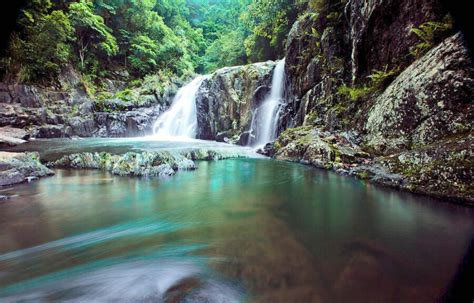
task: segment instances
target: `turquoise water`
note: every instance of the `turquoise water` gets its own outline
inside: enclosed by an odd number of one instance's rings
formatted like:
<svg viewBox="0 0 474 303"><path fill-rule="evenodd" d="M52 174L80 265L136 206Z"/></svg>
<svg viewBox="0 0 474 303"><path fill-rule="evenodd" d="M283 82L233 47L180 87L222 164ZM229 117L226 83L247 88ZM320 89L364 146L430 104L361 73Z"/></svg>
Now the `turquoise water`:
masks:
<svg viewBox="0 0 474 303"><path fill-rule="evenodd" d="M120 177L94 170L57 170L54 177L1 190L14 198L0 204L0 302L296 302L431 302L443 294L474 235L474 211L470 209L376 186L354 179L296 164L263 159L238 159L213 162L199 162L197 171L180 173L168 179L147 179Z"/></svg>

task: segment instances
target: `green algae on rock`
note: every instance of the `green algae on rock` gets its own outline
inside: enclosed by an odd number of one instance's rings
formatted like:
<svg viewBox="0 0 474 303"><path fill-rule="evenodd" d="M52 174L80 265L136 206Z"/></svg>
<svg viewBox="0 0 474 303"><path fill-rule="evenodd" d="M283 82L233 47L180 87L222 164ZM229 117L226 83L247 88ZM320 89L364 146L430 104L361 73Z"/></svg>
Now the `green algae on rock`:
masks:
<svg viewBox="0 0 474 303"><path fill-rule="evenodd" d="M55 174L39 161L39 154L35 152L21 153L0 152L0 186L6 186L33 180L37 178Z"/></svg>

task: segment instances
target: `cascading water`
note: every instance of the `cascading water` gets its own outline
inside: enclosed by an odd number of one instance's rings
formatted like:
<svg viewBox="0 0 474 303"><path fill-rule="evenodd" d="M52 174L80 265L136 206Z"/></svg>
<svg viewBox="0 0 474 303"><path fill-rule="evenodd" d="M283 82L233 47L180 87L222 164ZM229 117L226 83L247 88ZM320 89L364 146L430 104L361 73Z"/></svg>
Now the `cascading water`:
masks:
<svg viewBox="0 0 474 303"><path fill-rule="evenodd" d="M256 110L253 116L251 126L251 133L252 135L249 140L249 145L256 146L261 146L276 139L277 135L277 131L284 91L285 79L285 59L281 59L278 63L275 68L272 79L272 84L270 94Z"/></svg>
<svg viewBox="0 0 474 303"><path fill-rule="evenodd" d="M158 118L153 127L154 135L158 137L176 137L195 138L197 127L196 102L196 95L199 88L202 83L208 76L199 76L189 83L180 89L174 99L170 108Z"/></svg>

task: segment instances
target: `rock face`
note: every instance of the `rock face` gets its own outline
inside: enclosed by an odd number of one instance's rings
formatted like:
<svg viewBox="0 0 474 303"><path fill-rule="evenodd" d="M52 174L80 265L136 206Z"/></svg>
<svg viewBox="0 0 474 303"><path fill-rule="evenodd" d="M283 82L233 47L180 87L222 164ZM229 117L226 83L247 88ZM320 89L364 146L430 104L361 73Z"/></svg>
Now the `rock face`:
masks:
<svg viewBox="0 0 474 303"><path fill-rule="evenodd" d="M196 98L198 126L197 138L212 140L216 139L220 141L228 140L239 143L243 145L247 143L248 134L246 134L250 128L252 117L252 110L263 100L270 90L272 74L275 66L275 62L268 62L221 69L217 71L204 81L199 90Z"/></svg>
<svg viewBox="0 0 474 303"><path fill-rule="evenodd" d="M125 112L106 113L104 112L95 113L94 120L98 129L95 133L97 136L104 137L127 137L142 136L152 134L153 129L153 125L157 117L164 111L164 107L159 105L148 107L138 108ZM89 131L84 129L83 133L87 133Z"/></svg>
<svg viewBox="0 0 474 303"><path fill-rule="evenodd" d="M410 30L427 21L436 21L444 17L440 2L436 0L413 0L393 1L379 0L369 1L355 0L349 2L345 12L349 20L351 52L352 79L357 81L371 74L373 70L381 70L387 65L400 65L405 66L410 61L407 55L410 51L410 47L417 43L417 37Z"/></svg>
<svg viewBox="0 0 474 303"><path fill-rule="evenodd" d="M153 95L140 96L137 103L112 99L103 101L102 106L98 107L97 100L90 99L77 82L76 87L66 92L51 88L44 88L22 85L8 85L0 82L0 127L5 126L25 129L31 137L40 138L59 138L75 136L84 137L98 136L103 137L123 137L140 136L152 133L153 124L158 115L166 109L166 104L172 97L172 93L168 91L158 98ZM118 84L109 80L104 82L109 83L110 89L116 90Z"/></svg>
<svg viewBox="0 0 474 303"><path fill-rule="evenodd" d="M39 162L39 153L16 153L0 152L0 186L4 186L11 185L54 174L50 169Z"/></svg>
<svg viewBox="0 0 474 303"><path fill-rule="evenodd" d="M430 50L416 60L409 50L422 40L411 30L427 22L445 22L440 2L436 0L369 1L354 0L324 8L317 13L310 12L295 23L288 37L286 55L289 88L287 93L288 105L284 123L286 127L303 126L285 131L271 149L277 159L301 162L412 191L474 204L472 173L473 137L472 133L474 88L473 65L461 34L449 35L440 43L433 43ZM380 82L367 79L370 74Z"/></svg>
<svg viewBox="0 0 474 303"><path fill-rule="evenodd" d="M463 43L462 36L458 34L447 39L411 65L376 99L374 106L370 109L366 126L367 137L367 146L380 153L387 154L424 146L448 137L472 131L471 123L474 119L474 107L472 100L474 93L474 69L467 50Z"/></svg>

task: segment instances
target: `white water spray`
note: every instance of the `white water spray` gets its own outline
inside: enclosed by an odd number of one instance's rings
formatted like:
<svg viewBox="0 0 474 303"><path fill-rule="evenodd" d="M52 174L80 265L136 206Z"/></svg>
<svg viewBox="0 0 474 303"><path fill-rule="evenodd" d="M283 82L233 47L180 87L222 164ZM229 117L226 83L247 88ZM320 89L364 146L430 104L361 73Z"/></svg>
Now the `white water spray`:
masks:
<svg viewBox="0 0 474 303"><path fill-rule="evenodd" d="M154 135L160 137L176 137L195 138L196 136L197 125L196 102L196 95L198 90L202 83L209 76L199 76L179 90L177 94L174 98L171 107L166 112L159 116L153 127Z"/></svg>
<svg viewBox="0 0 474 303"><path fill-rule="evenodd" d="M273 74L270 94L256 110L252 120L251 133L252 131L254 137L250 137L249 144L253 146L261 146L276 139L277 135L278 122L280 117L280 112L283 99L285 79L285 59L281 59L276 66Z"/></svg>

